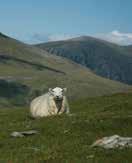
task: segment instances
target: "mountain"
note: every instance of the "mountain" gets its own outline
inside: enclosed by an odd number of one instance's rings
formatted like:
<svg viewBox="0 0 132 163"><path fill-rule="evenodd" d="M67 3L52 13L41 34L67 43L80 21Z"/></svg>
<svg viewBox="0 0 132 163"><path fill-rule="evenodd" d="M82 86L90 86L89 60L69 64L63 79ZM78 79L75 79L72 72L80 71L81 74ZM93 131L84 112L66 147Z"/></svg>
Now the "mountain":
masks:
<svg viewBox="0 0 132 163"><path fill-rule="evenodd" d="M122 83L113 81L100 77L96 75L87 68L74 62L62 57L52 55L44 50L38 48L31 45L28 45L7 36L3 34L0 34L0 81L1 79L0 86L0 92L5 92L0 94L0 103L3 107L11 103L19 105L24 104L28 101L29 103L33 97L43 93L47 91L49 87L54 87L58 86L63 87L67 87L69 91L68 92L69 99L82 98L89 96L98 96L107 94L111 94L117 92L122 92L131 89L131 87Z"/></svg>
<svg viewBox="0 0 132 163"><path fill-rule="evenodd" d="M82 36L82 37L75 38L64 41L59 41L53 42L43 43L36 45L36 46L41 48L51 53L51 54L60 56L65 57L78 63L85 66L90 69L98 75L114 80L115 80L129 84L132 84L132 46L121 46L102 40L91 37L86 36Z"/></svg>

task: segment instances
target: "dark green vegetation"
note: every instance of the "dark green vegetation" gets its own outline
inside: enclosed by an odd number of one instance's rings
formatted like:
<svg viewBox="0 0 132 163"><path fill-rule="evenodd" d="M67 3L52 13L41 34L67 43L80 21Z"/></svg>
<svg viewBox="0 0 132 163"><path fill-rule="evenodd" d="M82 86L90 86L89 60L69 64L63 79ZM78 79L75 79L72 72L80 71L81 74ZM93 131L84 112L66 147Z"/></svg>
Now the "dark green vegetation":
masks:
<svg viewBox="0 0 132 163"><path fill-rule="evenodd" d="M37 45L37 47L39 47L51 53L56 55L65 57L74 61L80 64L84 65L99 75L110 79L120 81L128 84L132 84L132 46L120 46L109 42L94 38L85 36L84 36L82 37L81 37L64 41L51 42Z"/></svg>
<svg viewBox="0 0 132 163"><path fill-rule="evenodd" d="M132 163L132 149L126 149L106 150L97 148L93 149L90 146L94 141L104 136L109 136L114 134L118 134L122 136L132 136L132 94L121 93L123 94L117 94L112 96L108 96L92 98L83 99L78 101L75 101L70 104L71 108L71 116L64 115L52 117L45 118L36 120L30 119L28 115L28 109L1 109L0 112L1 117L0 120L0 126L1 130L0 135L0 162L27 163L25 162L32 163L42 162L49 163L114 163ZM22 138L14 138L10 137L10 132L17 131L29 130L34 129L39 131L40 134Z"/></svg>
<svg viewBox="0 0 132 163"><path fill-rule="evenodd" d="M130 90L131 88L130 86L106 79L98 76L93 73L88 69L82 66L64 58L56 56L54 56L47 52L43 50L33 46L25 44L9 37L3 34L0 34L0 78L6 82L15 82L13 86L11 83L9 88L7 84L7 85L3 91L3 86L0 82L0 91L8 94L8 88L10 89L10 93L9 93L12 98L7 98L1 93L0 102L0 107L6 106L10 106L10 102L14 104L25 104L25 103L29 104L29 101L34 97L47 91L49 87L54 87L58 86L63 87L67 87L69 91L68 90L68 95L71 99L84 98L90 96L97 96L115 93L116 92L121 92ZM18 89L14 88L11 89L16 84ZM15 89L15 93L11 91ZM28 90L25 93L25 88ZM22 90L24 85L24 90ZM18 87L20 87L20 92Z"/></svg>
<svg viewBox="0 0 132 163"><path fill-rule="evenodd" d="M0 98L0 102L2 106L3 106L5 103L7 107L7 101L12 104L15 105L23 105L27 104L28 100L27 102L28 98L27 98L28 96L26 95L28 95L30 91L28 87L25 85L20 83L3 80L0 80ZM1 98L6 100L3 101L1 99ZM6 101L6 104L5 102Z"/></svg>

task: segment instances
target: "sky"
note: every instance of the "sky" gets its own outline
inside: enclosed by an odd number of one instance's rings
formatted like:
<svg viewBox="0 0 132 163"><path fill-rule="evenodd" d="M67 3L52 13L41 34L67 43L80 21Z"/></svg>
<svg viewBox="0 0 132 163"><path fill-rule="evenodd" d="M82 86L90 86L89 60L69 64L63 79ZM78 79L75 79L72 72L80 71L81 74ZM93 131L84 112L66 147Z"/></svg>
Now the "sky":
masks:
<svg viewBox="0 0 132 163"><path fill-rule="evenodd" d="M15 38L28 43L36 43L50 41L62 40L83 35L88 35L96 37L103 39L120 44L126 45L128 44L132 44L132 0L0 0L0 32L1 32Z"/></svg>

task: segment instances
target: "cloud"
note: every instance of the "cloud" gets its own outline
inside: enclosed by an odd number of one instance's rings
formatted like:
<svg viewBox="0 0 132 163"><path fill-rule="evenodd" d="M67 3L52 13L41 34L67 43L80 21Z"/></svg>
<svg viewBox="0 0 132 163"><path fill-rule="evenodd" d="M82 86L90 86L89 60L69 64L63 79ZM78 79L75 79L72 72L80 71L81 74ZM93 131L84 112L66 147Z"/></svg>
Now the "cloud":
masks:
<svg viewBox="0 0 132 163"><path fill-rule="evenodd" d="M78 37L82 35L78 34L50 34L35 33L35 34L28 36L27 37L24 41L24 42L32 44L35 44L45 42L56 41L65 40ZM113 30L112 32L96 34L90 35L90 36L105 40L111 42L121 45L128 45L132 44L132 33L124 33L117 30ZM89 34L86 34L86 36L89 36Z"/></svg>
<svg viewBox="0 0 132 163"><path fill-rule="evenodd" d="M108 41L122 45L128 45L132 44L132 33L124 33L120 32L117 30L113 30L112 32L99 34L98 34L94 36Z"/></svg>
<svg viewBox="0 0 132 163"><path fill-rule="evenodd" d="M55 35L50 35L49 37L49 41L54 41L65 40L70 39L76 36L72 35L64 34L57 34Z"/></svg>
<svg viewBox="0 0 132 163"><path fill-rule="evenodd" d="M70 39L76 37L80 36L79 35L75 35L65 34L41 34L37 33L33 35L32 35L30 40L32 40L32 43L44 42L55 41L65 40Z"/></svg>

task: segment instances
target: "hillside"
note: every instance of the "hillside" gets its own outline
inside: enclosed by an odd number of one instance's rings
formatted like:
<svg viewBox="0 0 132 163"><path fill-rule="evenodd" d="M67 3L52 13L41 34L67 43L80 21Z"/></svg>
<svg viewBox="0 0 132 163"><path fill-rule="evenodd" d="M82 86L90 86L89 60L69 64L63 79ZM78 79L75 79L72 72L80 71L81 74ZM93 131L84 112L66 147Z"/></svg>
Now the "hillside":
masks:
<svg viewBox="0 0 132 163"><path fill-rule="evenodd" d="M4 92L5 90L5 95L2 96L1 93L0 103L2 106L6 106L6 102L21 105L19 104L24 104L29 102L32 98L47 91L49 87L53 87L57 86L66 87L68 88L68 95L70 99L82 98L90 96L98 96L106 94L111 94L117 92L124 92L132 88L127 85L121 83L112 81L98 76L93 73L88 69L82 66L64 58L54 56L43 50L30 45L25 44L2 34L0 34L0 80L2 80L0 83L0 91ZM22 103L22 99L24 100ZM10 94L10 96L7 95Z"/></svg>
<svg viewBox="0 0 132 163"><path fill-rule="evenodd" d="M124 93L110 96L99 97L93 98L88 98L70 103L71 111L72 115L70 116L63 115L59 116L35 120L29 118L27 108L19 109L1 109L0 112L1 117L0 120L0 126L1 130L0 135L0 162L5 162L22 163L26 162L30 163L34 162L59 163L65 163L69 162L76 163L94 163L92 162L101 163L132 163L132 148L119 149L113 150L106 150L98 148L91 148L90 145L96 140L104 136L110 136L116 134L123 136L132 136L132 98L132 94L122 94ZM20 131L31 130L33 129L37 130L39 134L26 137L18 138L13 138L9 135L14 131Z"/></svg>
<svg viewBox="0 0 132 163"><path fill-rule="evenodd" d="M84 36L64 41L60 41L44 43L37 45L36 46L41 48L51 53L56 55L65 57L74 61L87 67L93 71L98 75L114 80L120 81L128 84L132 84L132 46L121 46L105 41L91 37L85 36Z"/></svg>

